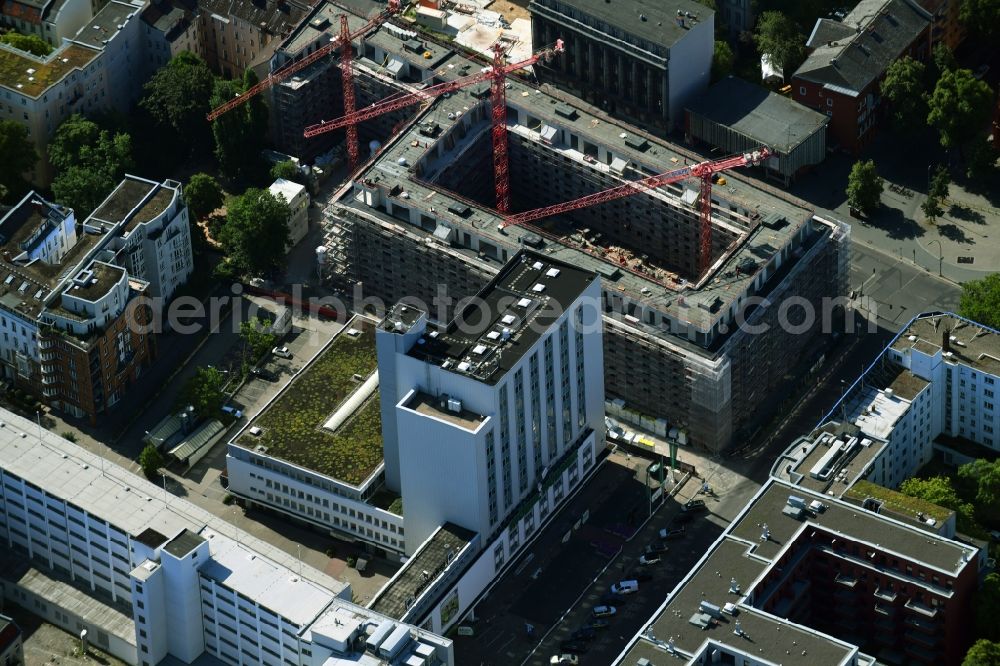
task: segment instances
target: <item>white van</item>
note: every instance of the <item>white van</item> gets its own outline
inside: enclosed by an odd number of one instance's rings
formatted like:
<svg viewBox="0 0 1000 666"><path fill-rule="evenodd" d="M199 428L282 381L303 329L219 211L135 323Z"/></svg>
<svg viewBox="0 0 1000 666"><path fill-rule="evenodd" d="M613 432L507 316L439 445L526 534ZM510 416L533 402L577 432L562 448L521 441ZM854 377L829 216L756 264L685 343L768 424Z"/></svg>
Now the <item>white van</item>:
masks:
<svg viewBox="0 0 1000 666"><path fill-rule="evenodd" d="M638 580L624 580L612 585L611 588L611 592L615 594L625 595L635 593L638 591Z"/></svg>

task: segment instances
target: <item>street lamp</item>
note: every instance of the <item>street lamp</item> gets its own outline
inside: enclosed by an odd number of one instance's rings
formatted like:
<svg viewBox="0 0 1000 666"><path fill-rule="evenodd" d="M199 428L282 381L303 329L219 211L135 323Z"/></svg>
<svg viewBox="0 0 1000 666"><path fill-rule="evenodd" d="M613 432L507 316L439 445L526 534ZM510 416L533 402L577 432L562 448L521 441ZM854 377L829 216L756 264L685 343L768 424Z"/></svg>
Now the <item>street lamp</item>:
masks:
<svg viewBox="0 0 1000 666"><path fill-rule="evenodd" d="M940 240L936 239L932 239L929 243L937 243L939 247L939 276L943 276L942 272L943 258L943 248Z"/></svg>

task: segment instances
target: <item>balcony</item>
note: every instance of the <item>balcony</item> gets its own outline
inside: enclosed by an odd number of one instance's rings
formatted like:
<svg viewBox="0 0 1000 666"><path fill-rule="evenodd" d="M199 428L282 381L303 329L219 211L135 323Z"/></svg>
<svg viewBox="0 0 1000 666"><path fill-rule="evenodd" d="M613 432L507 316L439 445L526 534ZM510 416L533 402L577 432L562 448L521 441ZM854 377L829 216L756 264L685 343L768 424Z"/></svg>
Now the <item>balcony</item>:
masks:
<svg viewBox="0 0 1000 666"><path fill-rule="evenodd" d="M884 600L890 602L894 602L897 597L897 593L893 590L880 588L877 588L873 594L876 597Z"/></svg>
<svg viewBox="0 0 1000 666"><path fill-rule="evenodd" d="M909 610L916 612L933 619L937 617L938 613L938 609L927 605L913 599L906 601L905 608Z"/></svg>
<svg viewBox="0 0 1000 666"><path fill-rule="evenodd" d="M853 589L856 585L858 581L856 577L844 574L838 574L835 578L835 582L843 586Z"/></svg>

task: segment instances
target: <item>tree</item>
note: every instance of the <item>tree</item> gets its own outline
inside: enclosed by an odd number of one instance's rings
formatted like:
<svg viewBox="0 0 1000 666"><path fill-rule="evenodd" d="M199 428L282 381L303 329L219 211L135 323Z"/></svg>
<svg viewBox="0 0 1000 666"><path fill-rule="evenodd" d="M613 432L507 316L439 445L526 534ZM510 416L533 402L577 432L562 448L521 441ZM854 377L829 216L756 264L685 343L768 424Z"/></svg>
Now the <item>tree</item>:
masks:
<svg viewBox="0 0 1000 666"><path fill-rule="evenodd" d="M212 122L212 132L215 142L215 154L223 173L229 176L246 178L253 175L258 169L262 161L261 152L263 148L267 122L267 112L263 104L262 96L256 95L247 102L227 112ZM257 78L250 69L246 71L243 81L216 80L210 103L211 107L216 107L241 94L257 83Z"/></svg>
<svg viewBox="0 0 1000 666"><path fill-rule="evenodd" d="M932 224L944 213L941 203L941 199L929 194L921 205L921 209L924 214L930 223Z"/></svg>
<svg viewBox="0 0 1000 666"><path fill-rule="evenodd" d="M198 367L195 374L188 379L182 388L177 401L176 407L181 410L185 409L189 406L193 406L195 415L200 419L218 416L225 400L223 389L225 375L215 367Z"/></svg>
<svg viewBox="0 0 1000 666"><path fill-rule="evenodd" d="M974 508L972 504L961 500L949 478L942 476L938 476L924 479L915 477L907 479L900 484L899 491L906 495L924 500L956 512L956 521L958 530L965 533L979 533L983 530L977 525L973 516Z"/></svg>
<svg viewBox="0 0 1000 666"><path fill-rule="evenodd" d="M755 34L755 42L760 53L769 56L771 64L784 72L790 72L804 60L805 54L804 45L805 39L794 22L783 13L776 11L765 11L758 19Z"/></svg>
<svg viewBox="0 0 1000 666"><path fill-rule="evenodd" d="M141 451L138 462L145 476L150 479L154 478L165 462L157 446L152 443L148 443Z"/></svg>
<svg viewBox="0 0 1000 666"><path fill-rule="evenodd" d="M894 126L902 134L907 134L921 126L925 120L927 113L924 91L925 86L926 68L923 63L907 56L891 63L881 84L881 93L891 104L891 113Z"/></svg>
<svg viewBox="0 0 1000 666"><path fill-rule="evenodd" d="M25 35L14 32L9 32L0 36L0 42L6 43L12 47L32 54L41 57L47 56L52 52L53 48L48 42L35 35Z"/></svg>
<svg viewBox="0 0 1000 666"><path fill-rule="evenodd" d="M1000 32L1000 0L961 0L959 18L971 32L985 38L996 37Z"/></svg>
<svg viewBox="0 0 1000 666"><path fill-rule="evenodd" d="M938 165L934 172L929 185L929 190L928 194L942 201L946 201L948 199L951 180L947 167L943 165Z"/></svg>
<svg viewBox="0 0 1000 666"><path fill-rule="evenodd" d="M976 636L991 641L1000 640L1000 624L995 620L1000 614L1000 574L994 572L986 575L980 588L976 594L975 604L976 626ZM991 663L1000 664L1000 646L995 646L997 661ZM987 662L976 662L978 666Z"/></svg>
<svg viewBox="0 0 1000 666"><path fill-rule="evenodd" d="M0 153L3 157L0 161L0 183L7 191L8 195L16 197L27 189L23 174L33 170L38 159L33 143L28 138L27 129L19 123L9 120L1 120L0 125Z"/></svg>
<svg viewBox="0 0 1000 666"><path fill-rule="evenodd" d="M714 44L714 51L711 69L711 77L713 81L717 81L727 76L732 72L734 63L734 54L729 44L725 41L716 40Z"/></svg>
<svg viewBox="0 0 1000 666"><path fill-rule="evenodd" d="M986 136L980 136L973 139L966 149L966 176L971 179L982 181L990 177L996 169L997 153L992 144Z"/></svg>
<svg viewBox="0 0 1000 666"><path fill-rule="evenodd" d="M242 195L234 199L228 206L227 220L217 237L225 250L227 268L237 274L254 277L273 273L282 267L287 246L290 242L288 226L289 208L283 198L276 197L268 191L251 187Z"/></svg>
<svg viewBox="0 0 1000 666"><path fill-rule="evenodd" d="M962 663L962 666L1000 666L1000 644L983 639L979 639L969 649Z"/></svg>
<svg viewBox="0 0 1000 666"><path fill-rule="evenodd" d="M303 173L295 163L289 160L276 163L270 171L270 177L276 180L280 178L302 184L306 184L306 179Z"/></svg>
<svg viewBox="0 0 1000 666"><path fill-rule="evenodd" d="M195 151L202 150L210 140L208 123L205 117L210 109L209 103L213 92L214 77L207 65L200 57L189 52L181 52L155 73L144 87L145 94L139 105L148 112L161 131L170 131L175 139L170 142L174 145L182 144ZM181 136L185 140L177 141Z"/></svg>
<svg viewBox="0 0 1000 666"><path fill-rule="evenodd" d="M993 328L1000 328L1000 273L994 273L978 280L971 280L963 283L959 306L959 315Z"/></svg>
<svg viewBox="0 0 1000 666"><path fill-rule="evenodd" d="M92 121L78 114L74 114L61 123L49 145L49 160L59 172L51 185L57 200L62 204L72 208L81 219L94 210L115 187L127 171L133 167L131 137L125 133L112 134Z"/></svg>
<svg viewBox="0 0 1000 666"><path fill-rule="evenodd" d="M929 84L933 85L945 71L953 70L957 68L957 62L951 49L944 43L944 42L940 42L932 48L933 77Z"/></svg>
<svg viewBox="0 0 1000 666"><path fill-rule="evenodd" d="M967 482L974 489L976 502L981 506L988 506L1000 501L1000 461L992 462L982 459L978 459L972 462L960 466L957 473L959 478Z"/></svg>
<svg viewBox="0 0 1000 666"><path fill-rule="evenodd" d="M879 207L881 194L884 187L884 180L878 175L873 161L869 160L865 162L856 162L853 166L849 175L848 184L846 193L850 207L868 215Z"/></svg>
<svg viewBox="0 0 1000 666"><path fill-rule="evenodd" d="M942 73L928 102L929 113L926 121L939 130L941 145L946 148L960 147L984 132L992 110L993 92L988 84L975 78L969 70L947 70Z"/></svg>
<svg viewBox="0 0 1000 666"><path fill-rule="evenodd" d="M203 218L221 206L224 201L224 192L216 179L206 173L196 173L191 176L187 185L184 189L184 196L185 202L197 220Z"/></svg>
<svg viewBox="0 0 1000 666"><path fill-rule="evenodd" d="M240 336L244 345L244 357L249 350L252 359L259 359L272 348L276 340L276 336L271 331L269 322L259 317L254 317L242 323L240 329Z"/></svg>

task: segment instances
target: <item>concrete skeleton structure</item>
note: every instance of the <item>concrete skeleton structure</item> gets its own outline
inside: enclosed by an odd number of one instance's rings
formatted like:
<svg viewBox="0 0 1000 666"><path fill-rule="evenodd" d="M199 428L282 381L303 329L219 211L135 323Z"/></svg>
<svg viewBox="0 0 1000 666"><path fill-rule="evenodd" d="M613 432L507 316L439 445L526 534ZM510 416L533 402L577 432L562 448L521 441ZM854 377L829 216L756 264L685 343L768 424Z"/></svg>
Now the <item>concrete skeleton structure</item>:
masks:
<svg viewBox="0 0 1000 666"><path fill-rule="evenodd" d="M537 69L540 77L612 113L635 119L642 124L671 130L683 126L684 105L708 86L714 46L714 11L692 0L670 0L666 2L643 0L532 0L528 6L532 23L532 43L535 50L562 38L566 48L548 67Z"/></svg>
<svg viewBox="0 0 1000 666"><path fill-rule="evenodd" d="M0 367L15 384L47 399L53 407L95 421L98 415L112 408L155 357L154 337L146 328L153 314L140 297L155 296L168 299L193 271L189 224L180 184L173 181L158 183L128 175L87 220L78 224L72 211L50 203L32 191L0 220L3 256L0 265Z"/></svg>
<svg viewBox="0 0 1000 666"><path fill-rule="evenodd" d="M622 666L668 664L679 658L690 664L730 663L752 665L806 663L852 666L883 664L959 664L972 637L967 613L986 557L978 548L869 510L850 502L771 478L668 597L614 662Z"/></svg>
<svg viewBox="0 0 1000 666"><path fill-rule="evenodd" d="M326 276L341 290L393 303L409 295L431 305L444 287L451 302L476 293L520 247L531 247L554 258L601 274L605 313L605 385L610 397L623 397L633 408L687 430L692 443L715 450L728 448L736 432L750 433L767 415L760 405L809 350L810 335L793 333L778 324L780 302L801 295L823 314L823 299L844 295L849 261L849 228L840 222L819 219L801 202L733 175L725 186L713 189L712 267L707 275L698 275L699 193L685 182L542 222L542 229L497 226L504 220L493 210L490 158L488 86L484 85L435 99L376 156L328 211ZM635 179L681 167L696 158L682 150L511 79L507 95L511 186L514 212L572 199ZM433 80L448 80L477 71L480 65L456 54L442 55ZM379 43L386 59L410 52L406 42L384 27L369 37L365 44ZM766 324L767 333L752 335L734 323L752 295L769 299L749 315ZM452 314L444 306L430 318L446 322Z"/></svg>
<svg viewBox="0 0 1000 666"><path fill-rule="evenodd" d="M0 581L5 598L18 603L47 593L46 603L57 610L47 618L75 633L79 607L89 605L95 643L129 663L153 666L169 656L189 664L205 652L223 663L302 666L454 665L451 641L352 604L350 586L308 566L180 498L174 497L142 478L110 464L25 419L4 410L0 414L0 537L22 567L5 566Z"/></svg>

